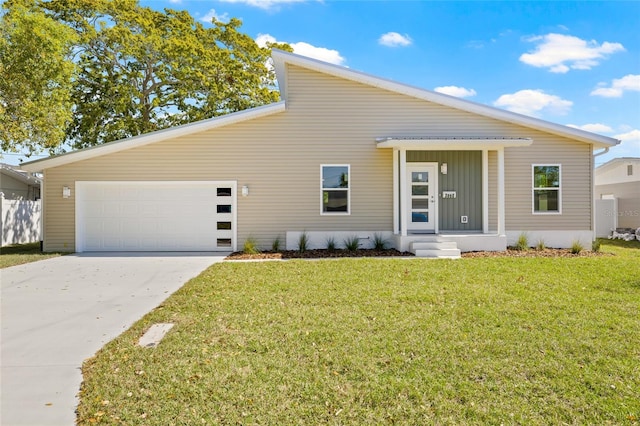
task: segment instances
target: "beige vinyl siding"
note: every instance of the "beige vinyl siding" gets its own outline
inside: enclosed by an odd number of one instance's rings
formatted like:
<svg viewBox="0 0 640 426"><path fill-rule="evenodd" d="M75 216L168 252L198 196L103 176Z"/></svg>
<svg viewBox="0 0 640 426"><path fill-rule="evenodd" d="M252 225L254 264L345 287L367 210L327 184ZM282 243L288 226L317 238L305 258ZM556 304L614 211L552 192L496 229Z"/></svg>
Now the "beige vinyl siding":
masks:
<svg viewBox="0 0 640 426"><path fill-rule="evenodd" d="M238 248L250 235L263 247L269 247L276 237L284 238L286 231L392 231L392 149L376 149L375 138L389 136L496 136L541 138L522 157L528 161L532 151L543 157L556 158L553 152L546 156L549 145L565 143L528 129L380 89L288 65L287 78L287 110L277 114L83 161L47 170L45 240L45 250L75 249L74 201L75 197L74 181L113 180L236 180L239 189L246 184L251 192L247 198L238 195L237 210ZM350 164L351 214L333 216L320 214L320 164ZM508 201L514 201L519 215L525 210L524 221L530 223L530 175L525 184L516 165L508 169L509 192ZM563 165L563 180L574 170L580 175L589 171L580 160L582 153L589 153L589 145L568 142L567 159L571 164ZM564 227L583 222L590 213L585 211L576 221L576 211L567 219L555 217L557 226ZM585 194L579 187L575 197L568 196L568 187L563 183L563 211L567 211L567 198L574 204ZM73 187L71 199L63 199L61 193L63 184ZM515 150L508 152L508 162L518 155ZM509 223L519 226L518 219L512 215ZM520 193L528 194L527 205L522 201ZM547 226L545 220L536 220L538 225Z"/></svg>
<svg viewBox="0 0 640 426"><path fill-rule="evenodd" d="M43 204L43 251L75 251L75 188L74 181L68 173L59 173L63 170L52 169L44 170L43 177L43 189L44 197L42 198ZM71 197L64 199L62 196L63 186L69 186L71 189Z"/></svg>
<svg viewBox="0 0 640 426"><path fill-rule="evenodd" d="M590 145L539 133L534 136L534 142L530 147L514 149L509 148L505 150L505 176L506 230L591 230L592 215L591 190L591 157L592 153ZM532 164L561 165L561 214L532 214Z"/></svg>

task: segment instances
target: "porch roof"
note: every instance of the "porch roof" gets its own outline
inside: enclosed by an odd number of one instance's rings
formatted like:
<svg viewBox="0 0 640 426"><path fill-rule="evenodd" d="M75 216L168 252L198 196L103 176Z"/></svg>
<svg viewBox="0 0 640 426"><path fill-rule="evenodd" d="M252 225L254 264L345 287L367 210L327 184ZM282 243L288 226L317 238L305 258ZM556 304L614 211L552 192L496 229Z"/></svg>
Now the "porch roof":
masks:
<svg viewBox="0 0 640 426"><path fill-rule="evenodd" d="M412 149L445 150L472 150L495 149L509 147L520 147L532 145L533 139L529 138L493 137L448 137L424 136L422 137L382 137L376 139L377 148L395 148Z"/></svg>

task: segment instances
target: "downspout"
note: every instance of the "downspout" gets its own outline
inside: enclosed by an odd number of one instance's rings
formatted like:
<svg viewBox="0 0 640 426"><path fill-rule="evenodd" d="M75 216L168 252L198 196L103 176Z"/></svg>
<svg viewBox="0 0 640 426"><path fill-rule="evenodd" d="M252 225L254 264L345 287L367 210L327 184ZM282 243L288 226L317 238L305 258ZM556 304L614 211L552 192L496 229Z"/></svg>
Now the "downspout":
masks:
<svg viewBox="0 0 640 426"><path fill-rule="evenodd" d="M603 151L593 155L594 161L595 159L595 157L602 155L603 155L609 152L610 148L611 147L607 147L603 149Z"/></svg>
<svg viewBox="0 0 640 426"><path fill-rule="evenodd" d="M592 201L592 229L593 227L592 236L592 243L596 238L596 231L595 227L596 221L596 217L595 194L595 158L599 156L603 155L609 152L610 147L606 147L600 152L592 154L592 170L591 179Z"/></svg>

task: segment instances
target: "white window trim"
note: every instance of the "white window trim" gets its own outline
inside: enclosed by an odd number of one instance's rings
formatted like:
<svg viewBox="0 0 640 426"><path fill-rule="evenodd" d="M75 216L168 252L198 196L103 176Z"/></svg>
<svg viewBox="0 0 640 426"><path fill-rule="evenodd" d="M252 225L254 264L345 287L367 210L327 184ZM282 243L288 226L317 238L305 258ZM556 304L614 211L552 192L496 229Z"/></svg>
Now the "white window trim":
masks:
<svg viewBox="0 0 640 426"><path fill-rule="evenodd" d="M351 208L350 204L351 194L351 177L350 164L320 164L320 216L347 216L351 214ZM347 192L347 212L323 212L323 193L325 189L328 190L342 190ZM346 189L340 188L324 188L323 183L323 167L347 167L348 179L348 186Z"/></svg>
<svg viewBox="0 0 640 426"><path fill-rule="evenodd" d="M537 163L539 164L532 164L531 169L531 202L532 214L537 215L562 215L562 168L561 164ZM534 171L535 167L558 167L559 173L559 188L535 188L535 173ZM535 211L535 190L558 190L558 211Z"/></svg>

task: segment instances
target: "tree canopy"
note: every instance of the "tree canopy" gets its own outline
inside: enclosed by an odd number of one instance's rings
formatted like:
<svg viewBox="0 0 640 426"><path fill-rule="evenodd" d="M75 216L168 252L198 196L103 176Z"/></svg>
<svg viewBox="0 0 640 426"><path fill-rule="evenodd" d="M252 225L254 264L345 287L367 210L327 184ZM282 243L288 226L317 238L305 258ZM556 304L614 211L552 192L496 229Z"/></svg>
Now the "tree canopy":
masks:
<svg viewBox="0 0 640 426"><path fill-rule="evenodd" d="M13 1L7 3L8 7L0 18L0 143L3 151L10 152L23 151L29 155L44 149L55 149L65 138L66 127L70 124L72 116L72 106L71 99L72 79L75 68L74 63L69 60L69 54L76 37L73 30L47 16L32 3L25 1Z"/></svg>
<svg viewBox="0 0 640 426"><path fill-rule="evenodd" d="M233 18L227 23L216 21L206 27L193 19L188 12L169 9L159 11L140 6L136 0L32 0L38 3L40 16L74 34L72 65L75 72L65 81L71 83L70 102L60 109L71 113L72 119L64 125L56 125L56 130L63 132L65 141L77 149L262 105L277 100L279 95L274 89L275 75L267 63L272 46L260 48L252 38L240 31L241 21ZM287 45L277 45L278 48L290 50ZM41 144L45 148L53 146Z"/></svg>

